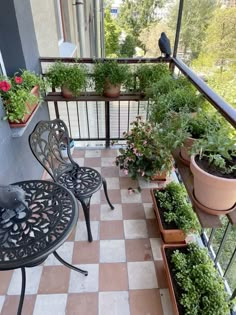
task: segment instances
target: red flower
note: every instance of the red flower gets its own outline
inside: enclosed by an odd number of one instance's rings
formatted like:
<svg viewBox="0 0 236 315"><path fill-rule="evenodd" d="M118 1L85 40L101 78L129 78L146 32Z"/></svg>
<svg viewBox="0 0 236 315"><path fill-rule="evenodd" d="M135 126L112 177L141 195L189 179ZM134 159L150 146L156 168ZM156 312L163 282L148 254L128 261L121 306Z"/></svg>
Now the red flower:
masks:
<svg viewBox="0 0 236 315"><path fill-rule="evenodd" d="M23 81L24 80L20 77L17 76L15 77L15 81L17 84L21 84Z"/></svg>
<svg viewBox="0 0 236 315"><path fill-rule="evenodd" d="M0 90L5 91L3 92L7 92L11 87L11 85L6 81L1 81L0 84Z"/></svg>

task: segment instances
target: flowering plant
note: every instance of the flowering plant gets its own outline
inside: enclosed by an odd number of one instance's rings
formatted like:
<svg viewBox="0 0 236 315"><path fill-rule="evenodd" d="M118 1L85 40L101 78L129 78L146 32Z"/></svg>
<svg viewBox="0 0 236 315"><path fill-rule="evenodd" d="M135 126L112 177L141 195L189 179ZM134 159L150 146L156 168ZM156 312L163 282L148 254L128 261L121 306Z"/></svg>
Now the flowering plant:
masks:
<svg viewBox="0 0 236 315"><path fill-rule="evenodd" d="M172 168L172 158L170 152L166 149L164 145L160 140L159 133L156 129L151 123L147 122L143 122L139 115L136 120L130 124L134 127L128 132L123 133L127 145L125 149L119 149L121 155L116 157L116 165L120 167L126 175L130 174L131 178L135 179L139 176L141 176L147 180L148 180L159 171L159 172L166 171L170 171Z"/></svg>
<svg viewBox="0 0 236 315"><path fill-rule="evenodd" d="M10 77L0 77L0 95L3 101L6 113L5 120L7 119L11 122L18 122L23 119L25 114L29 113L30 107L39 101L38 93L31 93L32 87L36 86L45 88L45 84L43 80L42 80L40 76L27 70L21 70L20 73L16 73L13 77L9 78Z"/></svg>

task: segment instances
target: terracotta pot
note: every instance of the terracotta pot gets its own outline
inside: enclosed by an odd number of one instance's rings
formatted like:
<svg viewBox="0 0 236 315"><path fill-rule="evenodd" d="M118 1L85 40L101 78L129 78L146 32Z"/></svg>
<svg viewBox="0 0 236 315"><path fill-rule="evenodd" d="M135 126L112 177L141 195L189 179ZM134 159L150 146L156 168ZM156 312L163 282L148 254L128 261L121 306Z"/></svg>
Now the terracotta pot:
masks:
<svg viewBox="0 0 236 315"><path fill-rule="evenodd" d="M182 229L165 229L163 226L160 214L160 211L157 205L156 198L154 194L154 191L157 190L164 190L155 188L150 190L153 202L153 205L154 209L157 219L159 227L164 243L169 243L173 244L178 243L185 243L185 240L186 236Z"/></svg>
<svg viewBox="0 0 236 315"><path fill-rule="evenodd" d="M162 172L158 172L150 178L152 179L150 180L155 181L166 181L168 177L168 172L164 171Z"/></svg>
<svg viewBox="0 0 236 315"><path fill-rule="evenodd" d="M196 140L196 139L189 137L184 141L184 145L181 147L180 151L181 157L189 166L190 164L191 155L187 152L190 152L192 147L192 146Z"/></svg>
<svg viewBox="0 0 236 315"><path fill-rule="evenodd" d="M172 281L172 279L169 268L165 251L166 248L172 248L174 249L183 248L187 246L186 244L175 244L171 245L162 245L161 249L164 265L166 273L167 279L170 295L171 300L172 304L173 313L174 315L178 315L180 314L179 312L175 294L174 287Z"/></svg>
<svg viewBox="0 0 236 315"><path fill-rule="evenodd" d="M62 94L64 98L70 98L74 97L74 95L71 91L71 90L64 86L62 86L61 89Z"/></svg>
<svg viewBox="0 0 236 315"><path fill-rule="evenodd" d="M194 180L194 194L197 201L204 206L210 209L218 210L220 215L220 211L226 211L230 209L233 209L236 204L236 179L224 178L212 175L208 173L202 169L196 164L194 155L193 157L192 155L191 160L190 168L193 174Z"/></svg>
<svg viewBox="0 0 236 315"><path fill-rule="evenodd" d="M109 97L114 98L119 96L120 94L120 92L121 84L114 85L112 84L107 80L105 80L103 95L107 97Z"/></svg>
<svg viewBox="0 0 236 315"><path fill-rule="evenodd" d="M31 105L27 103L26 104L27 110L28 108L29 113L25 114L23 119L18 122L10 122L9 120L9 124L11 128L15 128L24 127L28 124L27 123L32 115L36 109L38 105L38 102L35 103ZM30 93L34 95L39 99L39 86L35 86L31 91Z"/></svg>

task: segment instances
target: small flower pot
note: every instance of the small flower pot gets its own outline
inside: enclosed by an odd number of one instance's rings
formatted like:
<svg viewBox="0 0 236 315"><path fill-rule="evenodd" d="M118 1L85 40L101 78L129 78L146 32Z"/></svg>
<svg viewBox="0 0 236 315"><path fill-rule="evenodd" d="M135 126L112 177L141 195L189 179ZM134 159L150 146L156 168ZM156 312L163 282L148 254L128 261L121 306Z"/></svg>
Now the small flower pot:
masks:
<svg viewBox="0 0 236 315"><path fill-rule="evenodd" d="M61 89L62 96L65 98L71 98L75 97L71 90L66 87L67 86L62 86Z"/></svg>
<svg viewBox="0 0 236 315"><path fill-rule="evenodd" d="M121 84L114 85L112 84L107 80L105 80L104 88L103 93L104 96L113 98L118 97L119 97L120 93Z"/></svg>
<svg viewBox="0 0 236 315"><path fill-rule="evenodd" d="M164 243L168 244L185 243L186 234L180 229L166 229L163 225L160 213L161 209L160 210L157 204L156 199L154 192L156 190L164 190L162 189L155 188L150 190L153 202L153 205L154 209L157 219L159 227Z"/></svg>
<svg viewBox="0 0 236 315"><path fill-rule="evenodd" d="M186 165L190 166L191 155L188 153L190 152L193 145L196 140L196 139L189 137L184 141L184 145L181 147L180 152L180 156L184 163Z"/></svg>
<svg viewBox="0 0 236 315"><path fill-rule="evenodd" d="M166 181L168 177L168 172L164 171L162 172L158 172L150 178L152 179L150 180L155 181Z"/></svg>

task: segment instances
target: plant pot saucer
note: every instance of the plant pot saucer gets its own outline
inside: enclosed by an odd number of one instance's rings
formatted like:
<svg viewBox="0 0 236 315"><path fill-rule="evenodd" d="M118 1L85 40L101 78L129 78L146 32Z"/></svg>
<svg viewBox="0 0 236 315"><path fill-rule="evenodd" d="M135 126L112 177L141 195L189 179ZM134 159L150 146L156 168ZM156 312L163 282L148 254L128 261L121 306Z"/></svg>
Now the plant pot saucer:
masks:
<svg viewBox="0 0 236 315"><path fill-rule="evenodd" d="M203 205L197 200L195 196L195 195L193 190L192 197L194 205L198 207L201 210L209 214L213 215L217 215L217 216L221 215L225 215L236 210L236 202L235 204L232 208L224 210L217 210L211 209Z"/></svg>
<svg viewBox="0 0 236 315"><path fill-rule="evenodd" d="M190 161L187 160L182 157L181 152L180 150L179 154L179 158L180 160L185 166L190 167Z"/></svg>

